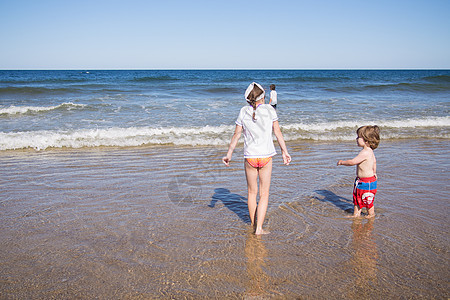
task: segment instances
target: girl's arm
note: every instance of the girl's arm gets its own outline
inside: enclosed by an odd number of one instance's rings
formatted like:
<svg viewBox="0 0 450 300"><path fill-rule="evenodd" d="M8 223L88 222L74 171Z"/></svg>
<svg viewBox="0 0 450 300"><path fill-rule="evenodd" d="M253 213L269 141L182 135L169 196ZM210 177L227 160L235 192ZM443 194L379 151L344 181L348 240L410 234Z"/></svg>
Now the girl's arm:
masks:
<svg viewBox="0 0 450 300"><path fill-rule="evenodd" d="M227 154L222 160L225 165L229 167L229 163L231 160L233 152L238 142L242 132L242 126L236 125L235 131L231 140Z"/></svg>
<svg viewBox="0 0 450 300"><path fill-rule="evenodd" d="M273 124L273 131L276 137L282 152L283 160L284 164L289 165L289 164L291 161L291 157L288 152L283 136L281 130L279 126L279 122L278 121L274 121Z"/></svg>

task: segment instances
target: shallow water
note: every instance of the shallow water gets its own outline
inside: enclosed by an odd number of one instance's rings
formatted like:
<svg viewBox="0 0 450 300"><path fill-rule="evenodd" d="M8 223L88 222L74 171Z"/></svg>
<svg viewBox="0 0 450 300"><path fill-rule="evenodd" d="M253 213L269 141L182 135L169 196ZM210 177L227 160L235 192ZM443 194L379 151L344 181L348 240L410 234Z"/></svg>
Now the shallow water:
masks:
<svg viewBox="0 0 450 300"><path fill-rule="evenodd" d="M225 168L220 161L227 148L159 147L119 148L97 148L76 150L20 151L0 152L2 194L0 205L0 298L209 298L213 297L248 298L259 296L282 298L336 298L340 299L421 298L449 298L449 221L446 212L449 207L449 200L443 196L448 192L449 140L383 141L377 150L379 186L375 203L376 217L373 221L347 219L352 210L351 197L354 168L335 165L337 160L351 158L359 151L353 143L300 142L287 144L294 159L290 166L282 166L281 155L275 156L269 209L265 227L272 233L260 238L251 233L246 204L246 189L241 147L235 152L231 167Z"/></svg>

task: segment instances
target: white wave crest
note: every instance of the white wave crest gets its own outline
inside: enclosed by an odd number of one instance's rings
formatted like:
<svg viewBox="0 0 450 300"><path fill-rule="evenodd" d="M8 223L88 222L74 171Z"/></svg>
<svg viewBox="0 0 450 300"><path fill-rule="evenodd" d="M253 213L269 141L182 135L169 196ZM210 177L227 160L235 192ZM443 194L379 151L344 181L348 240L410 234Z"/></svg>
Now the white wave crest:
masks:
<svg viewBox="0 0 450 300"><path fill-rule="evenodd" d="M444 117L415 118L403 120L378 120L356 121L348 121L326 122L313 123L309 124L301 123L290 124L282 126L284 136L286 140L297 140L302 139L324 141L349 141L355 139L356 129L364 125L378 125L381 130L381 135L382 139L417 138L450 138L450 116Z"/></svg>
<svg viewBox="0 0 450 300"><path fill-rule="evenodd" d="M207 126L199 128L152 128L146 127L134 128L87 129L72 131L39 131L8 133L0 133L0 150L11 150L32 148L38 150L44 150L48 148L75 148L90 147L111 146L128 147L146 145L159 145L163 144L186 145L196 146L197 145L222 145L228 142L233 129L231 126L224 126L213 127Z"/></svg>
<svg viewBox="0 0 450 300"><path fill-rule="evenodd" d="M234 130L234 126L223 125L219 126L153 128L149 127L116 128L96 129L79 129L71 131L39 131L0 133L0 150L32 149L41 150L49 148L74 148L107 146L128 147L147 145L160 145L167 144L191 146L225 146L229 143ZM361 123L350 121L330 122L307 124L301 123L282 125L283 134L286 141L305 140L330 141L349 141L355 139L355 131L359 126L367 124L376 124L380 126L382 139L423 138L450 138L450 117L435 117L424 119L415 119L368 122Z"/></svg>
<svg viewBox="0 0 450 300"><path fill-rule="evenodd" d="M56 106L41 107L37 106L16 106L12 105L8 107L4 108L0 108L0 116L1 114L12 115L19 114L23 114L31 112L42 112L49 111L62 108L72 109L73 108L84 107L87 105L81 104L75 104L71 102L67 102Z"/></svg>
<svg viewBox="0 0 450 300"><path fill-rule="evenodd" d="M299 123L284 125L282 127L287 130L301 130L309 132L316 132L331 131L357 128L364 125L378 125L379 127L390 128L405 128L428 127L450 127L450 115L445 117L432 117L420 119L392 120L379 120L357 121L348 121L326 122L313 123L311 124Z"/></svg>

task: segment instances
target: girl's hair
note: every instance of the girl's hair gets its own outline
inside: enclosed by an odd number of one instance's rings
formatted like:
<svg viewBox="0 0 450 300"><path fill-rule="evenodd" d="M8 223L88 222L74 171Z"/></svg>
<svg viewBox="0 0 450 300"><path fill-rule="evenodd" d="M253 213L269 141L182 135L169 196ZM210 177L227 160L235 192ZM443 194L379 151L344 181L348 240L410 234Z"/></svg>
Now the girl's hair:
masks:
<svg viewBox="0 0 450 300"><path fill-rule="evenodd" d="M378 126L376 125L372 126L370 125L366 125L368 126L363 126L359 128L358 128L356 132L358 137L363 138L364 141L369 144L369 147L374 150L378 147L380 140L380 130Z"/></svg>
<svg viewBox="0 0 450 300"><path fill-rule="evenodd" d="M260 88L257 84L254 84L253 88L250 92L246 98L248 103L253 107L253 113L252 118L255 122L256 118L255 116L256 108L256 102L259 96L260 97L264 92L264 90Z"/></svg>
<svg viewBox="0 0 450 300"><path fill-rule="evenodd" d="M276 88L275 84L271 84L270 87L271 90L275 90Z"/></svg>

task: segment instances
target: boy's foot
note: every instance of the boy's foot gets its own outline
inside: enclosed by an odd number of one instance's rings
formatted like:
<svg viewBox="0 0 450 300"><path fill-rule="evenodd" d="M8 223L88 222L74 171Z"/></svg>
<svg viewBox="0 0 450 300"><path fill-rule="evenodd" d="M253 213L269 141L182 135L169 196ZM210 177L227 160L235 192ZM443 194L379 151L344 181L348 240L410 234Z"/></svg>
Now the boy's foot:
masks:
<svg viewBox="0 0 450 300"><path fill-rule="evenodd" d="M370 219L375 217L375 214L370 214L365 217L366 219Z"/></svg>
<svg viewBox="0 0 450 300"><path fill-rule="evenodd" d="M359 218L354 216L354 215L349 215L345 216L347 218L352 219Z"/></svg>
<svg viewBox="0 0 450 300"><path fill-rule="evenodd" d="M357 214L355 215L354 213L353 215L349 215L345 217L348 218L352 218L350 219L360 218L361 216L361 214Z"/></svg>

